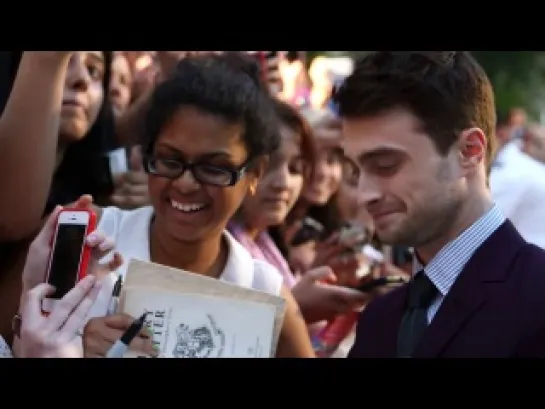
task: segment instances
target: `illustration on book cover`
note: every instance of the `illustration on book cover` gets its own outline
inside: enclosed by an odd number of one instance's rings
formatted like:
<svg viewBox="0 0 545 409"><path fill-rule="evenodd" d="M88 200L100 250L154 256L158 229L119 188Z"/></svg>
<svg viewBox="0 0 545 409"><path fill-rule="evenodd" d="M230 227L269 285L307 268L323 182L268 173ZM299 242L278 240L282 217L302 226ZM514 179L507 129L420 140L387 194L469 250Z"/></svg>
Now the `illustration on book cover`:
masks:
<svg viewBox="0 0 545 409"><path fill-rule="evenodd" d="M211 315L207 315L210 324L191 328L187 324L181 323L176 327L176 334L177 342L171 354L177 358L218 358L222 357L225 346L225 335L224 331L217 327Z"/></svg>
<svg viewBox="0 0 545 409"><path fill-rule="evenodd" d="M158 349L162 358L219 358L270 357L272 345L275 314L275 307L265 304L191 294L180 294L164 291L154 294L149 291L132 290L127 295L124 312L132 316L138 316L148 311L146 326L152 334L153 343ZM138 354L131 352L126 357L133 357Z"/></svg>

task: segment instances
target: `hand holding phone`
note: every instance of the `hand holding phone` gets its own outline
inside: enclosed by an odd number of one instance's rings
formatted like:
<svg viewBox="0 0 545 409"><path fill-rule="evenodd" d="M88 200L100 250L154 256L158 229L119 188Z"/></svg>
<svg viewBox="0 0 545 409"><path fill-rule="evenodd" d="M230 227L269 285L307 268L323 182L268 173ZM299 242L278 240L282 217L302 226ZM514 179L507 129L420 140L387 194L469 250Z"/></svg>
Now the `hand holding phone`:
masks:
<svg viewBox="0 0 545 409"><path fill-rule="evenodd" d="M379 288L389 286L395 286L404 284L408 281L404 277L400 276L385 276L387 277L382 277L375 279L365 281L354 288L361 292L367 293Z"/></svg>
<svg viewBox="0 0 545 409"><path fill-rule="evenodd" d="M150 204L150 200L148 188L148 176L144 169L142 155L140 146L133 146L130 151L129 161L126 170L114 176L114 183L115 189L113 193L109 198L111 204L122 209L132 209L148 205Z"/></svg>
<svg viewBox="0 0 545 409"><path fill-rule="evenodd" d="M44 312L50 312L57 301L61 299L81 280L86 277L91 255L91 248L86 242L86 237L96 229L96 214L88 209L75 208L71 209L67 208L62 210L58 215L55 229L52 237L51 248L46 276L46 282L55 287L55 292L43 301L42 307Z"/></svg>

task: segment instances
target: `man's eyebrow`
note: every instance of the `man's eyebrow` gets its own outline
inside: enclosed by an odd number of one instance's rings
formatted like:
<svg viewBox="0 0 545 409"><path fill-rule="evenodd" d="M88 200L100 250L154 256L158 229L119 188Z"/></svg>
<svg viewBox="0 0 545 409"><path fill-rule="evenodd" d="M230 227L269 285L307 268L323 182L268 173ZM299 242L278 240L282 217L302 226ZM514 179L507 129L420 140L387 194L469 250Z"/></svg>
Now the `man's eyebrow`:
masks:
<svg viewBox="0 0 545 409"><path fill-rule="evenodd" d="M369 151L363 153L358 156L358 160L361 164L362 163L374 158L394 154L394 155L403 153L404 152L400 149L389 147L382 147Z"/></svg>

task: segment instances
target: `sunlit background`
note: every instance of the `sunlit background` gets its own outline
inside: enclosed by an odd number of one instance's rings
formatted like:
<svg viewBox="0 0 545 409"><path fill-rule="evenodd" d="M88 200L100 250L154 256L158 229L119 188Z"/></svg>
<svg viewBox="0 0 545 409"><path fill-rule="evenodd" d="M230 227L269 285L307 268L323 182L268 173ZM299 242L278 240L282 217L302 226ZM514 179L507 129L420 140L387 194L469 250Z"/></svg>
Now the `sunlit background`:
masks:
<svg viewBox="0 0 545 409"><path fill-rule="evenodd" d="M473 54L487 72L494 86L496 94L496 102L498 110L505 112L515 107L519 107L525 109L530 118L545 123L545 52L539 51L474 51ZM317 108L320 104L320 88L324 86L323 82L328 78L332 81L338 81L346 71L348 63L339 57L359 58L369 51L307 51L305 59L309 77L313 77L308 79L312 85L313 91L312 104ZM300 81L304 81L301 77Z"/></svg>

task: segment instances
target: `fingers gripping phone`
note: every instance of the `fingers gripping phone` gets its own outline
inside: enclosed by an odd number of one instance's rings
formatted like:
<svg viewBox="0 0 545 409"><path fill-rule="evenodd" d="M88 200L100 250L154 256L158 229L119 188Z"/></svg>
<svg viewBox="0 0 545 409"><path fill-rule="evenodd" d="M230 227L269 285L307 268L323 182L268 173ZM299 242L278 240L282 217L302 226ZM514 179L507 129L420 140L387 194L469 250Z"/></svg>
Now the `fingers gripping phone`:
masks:
<svg viewBox="0 0 545 409"><path fill-rule="evenodd" d="M42 310L47 313L51 312L56 302L61 299L81 280L86 277L92 249L86 244L86 238L96 227L96 216L93 211L82 209L64 209L59 214L54 234L52 238L51 251L46 276L46 282L55 287L55 292L43 301Z"/></svg>
<svg viewBox="0 0 545 409"><path fill-rule="evenodd" d="M365 282L355 287L354 288L361 292L370 292L381 287L390 286L395 286L405 284L407 280L400 276L386 276L388 277L383 277Z"/></svg>

